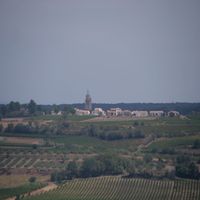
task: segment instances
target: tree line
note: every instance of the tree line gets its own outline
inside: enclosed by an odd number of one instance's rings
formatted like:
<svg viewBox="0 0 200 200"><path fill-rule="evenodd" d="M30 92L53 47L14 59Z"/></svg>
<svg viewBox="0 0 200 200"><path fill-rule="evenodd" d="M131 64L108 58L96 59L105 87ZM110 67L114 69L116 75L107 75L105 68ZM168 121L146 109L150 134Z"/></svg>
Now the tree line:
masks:
<svg viewBox="0 0 200 200"><path fill-rule="evenodd" d="M35 101L31 99L28 104L21 104L18 102L11 101L10 103L6 104L0 104L0 120L1 118L12 117L22 117L37 116L45 114L51 114L51 112L54 112L56 114L60 111L61 111L66 114L74 114L75 112L74 108L70 105L65 104L61 105L55 105L57 104L49 105L38 105Z"/></svg>
<svg viewBox="0 0 200 200"><path fill-rule="evenodd" d="M159 163L155 172L152 169L151 163L152 159L150 155L146 155L143 161L138 161L120 157L116 155L104 154L100 155L94 157L85 159L81 164L74 161L69 162L65 170L55 172L51 174L51 181L58 182L65 180L70 180L76 178L82 178L95 177L105 175L123 175L123 177L131 178L135 177L142 178L166 178L173 179L177 177L183 178L194 179L200 180L200 173L196 164L189 159L188 163L188 157L182 156L178 156L175 171L167 172L161 175L158 171L165 166Z"/></svg>
<svg viewBox="0 0 200 200"><path fill-rule="evenodd" d="M95 177L103 175L117 175L122 174L129 164L129 161L126 159L124 159L114 155L98 155L98 156L91 158L89 158L85 159L81 165L79 165L74 161L69 162L65 170L59 172L55 172L51 174L51 181L61 182L63 180L69 180L75 178L82 178Z"/></svg>
<svg viewBox="0 0 200 200"><path fill-rule="evenodd" d="M136 129L132 127L126 128L118 126L113 125L107 126L89 125L91 126L85 127L81 130L82 134L85 134L92 137L97 137L97 138L110 141L111 140L129 139L135 139L144 138L145 136L143 132L138 128Z"/></svg>

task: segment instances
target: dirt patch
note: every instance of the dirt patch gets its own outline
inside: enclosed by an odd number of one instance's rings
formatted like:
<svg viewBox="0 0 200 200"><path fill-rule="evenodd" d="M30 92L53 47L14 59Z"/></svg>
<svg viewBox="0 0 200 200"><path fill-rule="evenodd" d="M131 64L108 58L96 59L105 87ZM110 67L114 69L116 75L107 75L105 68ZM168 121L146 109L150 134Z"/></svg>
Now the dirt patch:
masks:
<svg viewBox="0 0 200 200"><path fill-rule="evenodd" d="M36 138L20 137L6 137L0 136L0 141L4 142L4 143L19 144L30 144L30 145L34 144L38 145L42 145L44 141L43 140L43 139Z"/></svg>
<svg viewBox="0 0 200 200"><path fill-rule="evenodd" d="M0 124L4 126L2 127L5 128L9 125L7 124L13 124L15 126L20 123L21 124L28 124L28 120L27 122L24 118L5 118L1 120Z"/></svg>
<svg viewBox="0 0 200 200"><path fill-rule="evenodd" d="M57 185L51 182L49 182L48 185L40 189L33 191L29 194L29 196L38 195L44 192L47 192L54 189L58 187Z"/></svg>
<svg viewBox="0 0 200 200"><path fill-rule="evenodd" d="M0 188L15 187L26 184L30 181L28 181L31 176L32 175L15 175L11 174L13 175L1 175L0 178ZM49 180L49 176L36 176L38 175L35 176L37 181L40 182L47 182Z"/></svg>
<svg viewBox="0 0 200 200"><path fill-rule="evenodd" d="M128 117L118 116L116 117L97 117L85 120L80 121L83 122L94 122L109 121L129 121L134 120L132 121L137 120L153 120L156 118L154 117Z"/></svg>

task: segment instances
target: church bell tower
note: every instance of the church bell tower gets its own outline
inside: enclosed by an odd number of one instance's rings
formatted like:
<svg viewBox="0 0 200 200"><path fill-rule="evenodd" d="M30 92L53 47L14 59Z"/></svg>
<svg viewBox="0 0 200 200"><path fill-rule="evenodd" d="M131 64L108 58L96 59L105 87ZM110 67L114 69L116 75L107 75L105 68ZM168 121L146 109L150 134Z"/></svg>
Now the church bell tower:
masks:
<svg viewBox="0 0 200 200"><path fill-rule="evenodd" d="M89 93L89 92L88 90L85 98L85 109L91 111L92 109L92 99Z"/></svg>

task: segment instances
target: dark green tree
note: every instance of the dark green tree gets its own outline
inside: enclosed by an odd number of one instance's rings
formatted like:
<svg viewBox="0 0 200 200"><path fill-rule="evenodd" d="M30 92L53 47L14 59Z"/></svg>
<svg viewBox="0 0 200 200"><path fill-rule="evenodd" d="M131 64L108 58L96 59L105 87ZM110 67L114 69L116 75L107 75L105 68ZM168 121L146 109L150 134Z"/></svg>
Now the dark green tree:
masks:
<svg viewBox="0 0 200 200"><path fill-rule="evenodd" d="M37 110L37 105L34 100L31 99L28 105L28 110L30 114L34 114Z"/></svg>
<svg viewBox="0 0 200 200"><path fill-rule="evenodd" d="M68 179L70 179L74 178L78 176L78 171L79 173L78 168L78 167L75 161L73 161L69 162L69 164L67 166L67 175Z"/></svg>
<svg viewBox="0 0 200 200"><path fill-rule="evenodd" d="M19 102L15 102L11 101L8 105L8 108L10 112L19 111L20 109L20 103Z"/></svg>
<svg viewBox="0 0 200 200"><path fill-rule="evenodd" d="M59 112L59 108L55 103L53 106L53 111L57 114Z"/></svg>
<svg viewBox="0 0 200 200"><path fill-rule="evenodd" d="M1 113L4 118L7 114L8 112L8 109L6 105L2 105L4 106L1 106Z"/></svg>
<svg viewBox="0 0 200 200"><path fill-rule="evenodd" d="M105 166L104 163L99 160L98 160L95 158L88 158L90 159L86 159L83 163L81 169L81 173L82 177L91 177L98 176L103 174L105 170Z"/></svg>
<svg viewBox="0 0 200 200"><path fill-rule="evenodd" d="M4 125L0 124L0 132L4 131L3 130L3 126Z"/></svg>
<svg viewBox="0 0 200 200"><path fill-rule="evenodd" d="M63 110L66 115L73 114L75 114L75 109L71 106L64 106L64 109Z"/></svg>
<svg viewBox="0 0 200 200"><path fill-rule="evenodd" d="M36 177L34 176L33 176L29 178L29 182L32 183L34 183L36 181Z"/></svg>
<svg viewBox="0 0 200 200"><path fill-rule="evenodd" d="M5 131L6 132L13 132L14 130L14 125L11 123L9 123L6 128Z"/></svg>
<svg viewBox="0 0 200 200"><path fill-rule="evenodd" d="M20 195L17 195L15 198L15 200L20 200L20 198L21 200Z"/></svg>
<svg viewBox="0 0 200 200"><path fill-rule="evenodd" d="M197 165L194 164L194 162L191 162L188 167L188 172L189 178L194 179L199 179L200 177L199 169L198 169Z"/></svg>
<svg viewBox="0 0 200 200"><path fill-rule="evenodd" d="M196 139L193 144L193 148L195 149L199 149L200 147L200 140L198 139Z"/></svg>

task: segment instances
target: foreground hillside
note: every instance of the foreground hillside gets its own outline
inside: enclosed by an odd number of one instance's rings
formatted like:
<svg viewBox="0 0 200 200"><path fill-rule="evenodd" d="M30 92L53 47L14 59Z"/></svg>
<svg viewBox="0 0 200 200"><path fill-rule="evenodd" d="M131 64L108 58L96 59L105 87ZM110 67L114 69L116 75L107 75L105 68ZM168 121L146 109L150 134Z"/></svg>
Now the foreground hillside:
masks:
<svg viewBox="0 0 200 200"><path fill-rule="evenodd" d="M51 191L41 194L37 196L27 197L23 200L76 200L80 199L95 200L93 199L100 200L147 200L151 199L152 200L199 200L200 196L200 182L192 180L177 180L173 181L165 180L159 180L137 179L128 179L117 177L101 177L99 178L78 179L76 180L68 181L57 188Z"/></svg>

